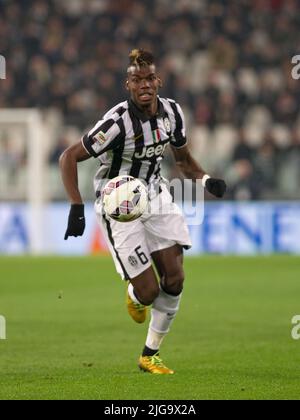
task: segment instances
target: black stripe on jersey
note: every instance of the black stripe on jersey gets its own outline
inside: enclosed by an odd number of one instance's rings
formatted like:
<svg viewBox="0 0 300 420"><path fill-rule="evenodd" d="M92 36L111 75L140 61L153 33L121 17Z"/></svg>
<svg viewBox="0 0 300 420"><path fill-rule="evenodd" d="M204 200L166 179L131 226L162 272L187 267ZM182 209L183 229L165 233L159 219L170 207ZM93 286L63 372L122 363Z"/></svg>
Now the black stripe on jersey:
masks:
<svg viewBox="0 0 300 420"><path fill-rule="evenodd" d="M175 116L176 124L176 129L178 129L182 130L183 126L182 120L180 115L177 109L176 103L174 102L169 101L169 103L171 106Z"/></svg>
<svg viewBox="0 0 300 420"><path fill-rule="evenodd" d="M115 246L115 243L113 238L112 231L109 220L106 218L104 214L103 213L103 218L106 224L106 225L108 236L117 258L121 266L123 273L124 276L126 280L131 280L131 279L128 274L123 263Z"/></svg>
<svg viewBox="0 0 300 420"><path fill-rule="evenodd" d="M157 156L154 155L151 159L150 161L151 161L147 174L146 178L146 182L149 183L149 181L155 169L157 161ZM151 130L152 132L158 129L157 117L154 117L150 119Z"/></svg>
<svg viewBox="0 0 300 420"><path fill-rule="evenodd" d="M104 133L105 133L114 125L115 121L114 119L109 119L105 121L99 127L89 135L89 137L93 137L101 131Z"/></svg>
<svg viewBox="0 0 300 420"><path fill-rule="evenodd" d="M126 112L126 108L120 107L114 112L115 118L110 118L102 122L97 128L90 132L92 134L87 134L83 137L82 141L85 148L91 156L95 157L95 158L99 156L109 150L117 148L121 142L122 130L120 129L121 133L117 136L111 141L104 143L98 152L95 151L93 146L98 143L94 137L101 131L104 133L108 133L111 128L115 124L120 125L119 119L120 120L122 119L122 115Z"/></svg>
<svg viewBox="0 0 300 420"><path fill-rule="evenodd" d="M144 144L144 138L142 125L139 118L136 117L130 108L129 109L129 115L131 119L134 135L135 139L136 137L135 144L135 150L132 159L132 165L128 175L138 178L142 165L142 161L138 159L137 160L134 156L136 152L140 152L142 148L143 150Z"/></svg>
<svg viewBox="0 0 300 420"><path fill-rule="evenodd" d="M123 118L122 117L116 122L120 128L120 132L116 138L115 141L119 143L119 146L114 149L113 150L113 157L110 169L108 176L109 180L119 175L122 163L122 157L124 150L125 144L126 132Z"/></svg>
<svg viewBox="0 0 300 420"><path fill-rule="evenodd" d="M122 116L125 112L127 109L121 106L122 107L120 107L114 112L116 113L120 116Z"/></svg>
<svg viewBox="0 0 300 420"><path fill-rule="evenodd" d="M101 131L104 133L106 133L113 125L116 121L114 118L109 118L100 125L90 136L91 137L95 136L97 134ZM119 116L120 118L126 110L124 107L119 107L114 113L118 114Z"/></svg>
<svg viewBox="0 0 300 420"><path fill-rule="evenodd" d="M181 117L179 113L175 102L168 101L174 113L176 125L176 128L174 132L174 136L176 141L175 144L175 148L176 146L178 147L183 146L186 142L186 140L184 136L183 138L182 132L183 126L183 122Z"/></svg>
<svg viewBox="0 0 300 420"><path fill-rule="evenodd" d="M85 134L82 139L82 143L87 152L88 152L91 156L96 157L98 156L92 148L90 144L90 143L88 135L89 134Z"/></svg>

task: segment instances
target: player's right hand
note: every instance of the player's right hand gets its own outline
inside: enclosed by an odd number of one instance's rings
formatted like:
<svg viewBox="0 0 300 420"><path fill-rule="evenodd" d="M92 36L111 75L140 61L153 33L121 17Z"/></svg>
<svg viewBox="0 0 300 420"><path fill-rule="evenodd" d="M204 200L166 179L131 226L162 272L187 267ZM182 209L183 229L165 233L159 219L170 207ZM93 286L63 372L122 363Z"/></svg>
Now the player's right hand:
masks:
<svg viewBox="0 0 300 420"><path fill-rule="evenodd" d="M85 228L85 227L84 204L72 204L71 207L69 214L67 231L66 231L65 235L64 240L67 240L69 236L75 236L73 237L81 236L83 235Z"/></svg>

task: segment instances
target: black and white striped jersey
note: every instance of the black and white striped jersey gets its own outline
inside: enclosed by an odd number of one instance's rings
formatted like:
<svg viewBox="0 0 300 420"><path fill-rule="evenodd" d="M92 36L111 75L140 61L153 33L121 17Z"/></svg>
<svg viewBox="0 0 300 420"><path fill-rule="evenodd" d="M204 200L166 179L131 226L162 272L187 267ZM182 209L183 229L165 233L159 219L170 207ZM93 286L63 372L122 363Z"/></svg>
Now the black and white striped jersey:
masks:
<svg viewBox="0 0 300 420"><path fill-rule="evenodd" d="M160 165L166 148L169 143L176 148L183 147L186 143L186 130L184 116L181 108L174 100L158 97L158 113L153 117L149 118L143 114L131 99L120 103L107 112L101 120L82 139L83 146L90 155L100 160L100 168L95 176L94 185L97 196L101 190L103 180L126 174L143 180L150 184L159 183L162 179L160 172Z"/></svg>

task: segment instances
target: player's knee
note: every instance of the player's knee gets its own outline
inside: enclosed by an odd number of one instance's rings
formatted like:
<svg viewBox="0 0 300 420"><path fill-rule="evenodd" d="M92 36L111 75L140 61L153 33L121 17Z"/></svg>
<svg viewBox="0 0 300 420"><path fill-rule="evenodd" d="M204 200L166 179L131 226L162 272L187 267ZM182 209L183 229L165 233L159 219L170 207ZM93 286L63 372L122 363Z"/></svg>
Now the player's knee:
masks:
<svg viewBox="0 0 300 420"><path fill-rule="evenodd" d="M183 270L179 270L175 273L173 273L166 276L162 281L162 287L164 291L168 294L176 296L180 294L181 293L183 289L184 277L184 272Z"/></svg>
<svg viewBox="0 0 300 420"><path fill-rule="evenodd" d="M158 284L152 284L151 286L145 287L138 292L138 298L142 304L146 305L147 306L151 305L158 296L159 294L159 288Z"/></svg>

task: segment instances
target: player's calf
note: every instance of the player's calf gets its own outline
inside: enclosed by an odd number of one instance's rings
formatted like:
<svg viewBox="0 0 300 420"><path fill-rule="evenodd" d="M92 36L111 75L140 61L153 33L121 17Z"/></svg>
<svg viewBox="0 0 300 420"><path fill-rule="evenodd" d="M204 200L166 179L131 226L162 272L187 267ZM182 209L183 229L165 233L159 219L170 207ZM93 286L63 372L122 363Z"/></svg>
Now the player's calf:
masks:
<svg viewBox="0 0 300 420"><path fill-rule="evenodd" d="M139 302L134 293L132 284L129 284L127 292L126 300L127 308L129 314L134 321L138 323L142 323L145 322L147 315L147 307Z"/></svg>
<svg viewBox="0 0 300 420"><path fill-rule="evenodd" d="M159 295L155 300L152 306L151 315L151 321L149 326L148 333L145 346L141 357L150 357L158 353L164 338L168 333L175 317L179 309L180 302L181 298L181 293L175 296L167 293L161 288Z"/></svg>
<svg viewBox="0 0 300 420"><path fill-rule="evenodd" d="M159 286L152 267L150 267L141 274L134 279L132 279L128 287L127 300L127 308L130 315L136 323L142 323L145 321L147 313L147 306L150 306L155 300L158 296L160 291Z"/></svg>
<svg viewBox="0 0 300 420"><path fill-rule="evenodd" d="M133 292L137 300L142 304L146 306L150 306L158 296L160 291L159 285L154 271L152 267L147 268L142 274L131 280L131 283L133 288Z"/></svg>

